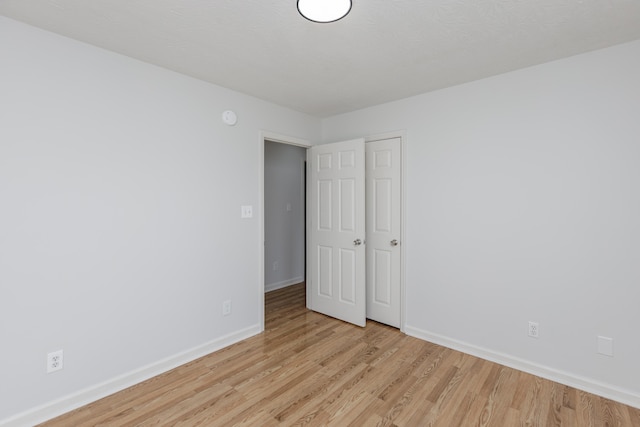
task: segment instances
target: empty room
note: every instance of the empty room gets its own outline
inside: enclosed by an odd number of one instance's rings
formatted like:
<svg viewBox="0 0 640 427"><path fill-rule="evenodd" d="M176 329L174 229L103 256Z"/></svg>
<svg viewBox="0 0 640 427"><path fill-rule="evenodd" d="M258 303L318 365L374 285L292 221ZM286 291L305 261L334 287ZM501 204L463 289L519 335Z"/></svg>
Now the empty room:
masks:
<svg viewBox="0 0 640 427"><path fill-rule="evenodd" d="M308 0L0 0L0 426L132 426L137 425L244 426L640 426L640 195L640 2L633 0L462 0L458 1Z"/></svg>

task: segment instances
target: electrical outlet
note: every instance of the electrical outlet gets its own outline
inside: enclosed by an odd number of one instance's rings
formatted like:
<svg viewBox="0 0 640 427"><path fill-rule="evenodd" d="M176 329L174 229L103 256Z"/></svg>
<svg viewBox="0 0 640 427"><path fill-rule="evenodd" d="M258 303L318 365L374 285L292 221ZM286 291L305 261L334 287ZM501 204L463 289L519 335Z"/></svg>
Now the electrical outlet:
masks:
<svg viewBox="0 0 640 427"><path fill-rule="evenodd" d="M63 369L63 350L58 350L47 354L47 373L51 373Z"/></svg>
<svg viewBox="0 0 640 427"><path fill-rule="evenodd" d="M277 271L278 269L278 263L279 262L275 261L272 266L273 271Z"/></svg>
<svg viewBox="0 0 640 427"><path fill-rule="evenodd" d="M222 310L222 314L225 316L227 316L231 314L232 308L232 301L230 300L228 300L223 302Z"/></svg>
<svg viewBox="0 0 640 427"><path fill-rule="evenodd" d="M530 337L537 338L539 337L539 325L537 322L529 321L528 326L528 334Z"/></svg>
<svg viewBox="0 0 640 427"><path fill-rule="evenodd" d="M613 339L609 337L601 336L597 336L597 353L608 356L613 357Z"/></svg>

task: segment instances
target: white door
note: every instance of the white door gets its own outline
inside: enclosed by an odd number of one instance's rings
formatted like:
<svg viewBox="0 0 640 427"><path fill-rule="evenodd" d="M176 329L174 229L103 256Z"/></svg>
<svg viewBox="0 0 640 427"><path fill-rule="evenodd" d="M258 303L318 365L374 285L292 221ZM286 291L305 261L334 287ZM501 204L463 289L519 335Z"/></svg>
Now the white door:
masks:
<svg viewBox="0 0 640 427"><path fill-rule="evenodd" d="M307 308L361 326L365 326L366 318L365 275L365 168L364 139L354 140L311 147L307 153L308 169L308 248Z"/></svg>
<svg viewBox="0 0 640 427"><path fill-rule="evenodd" d="M367 274L366 284L367 306L367 318L396 327L400 327L401 319L401 268L400 252L401 221L401 138L394 138L379 141L367 142L366 147L366 200L367 222L366 228Z"/></svg>

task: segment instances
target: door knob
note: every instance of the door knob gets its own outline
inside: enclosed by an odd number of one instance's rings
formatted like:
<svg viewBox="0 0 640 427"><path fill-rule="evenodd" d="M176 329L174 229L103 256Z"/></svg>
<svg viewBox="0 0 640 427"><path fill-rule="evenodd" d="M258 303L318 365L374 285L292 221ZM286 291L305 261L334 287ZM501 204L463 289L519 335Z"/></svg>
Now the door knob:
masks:
<svg viewBox="0 0 640 427"><path fill-rule="evenodd" d="M361 245L362 242L361 239L355 239L353 243L356 246Z"/></svg>
<svg viewBox="0 0 640 427"><path fill-rule="evenodd" d="M397 246L399 242L398 241L397 239L393 239L393 241L392 239L390 243L391 245L392 246Z"/></svg>

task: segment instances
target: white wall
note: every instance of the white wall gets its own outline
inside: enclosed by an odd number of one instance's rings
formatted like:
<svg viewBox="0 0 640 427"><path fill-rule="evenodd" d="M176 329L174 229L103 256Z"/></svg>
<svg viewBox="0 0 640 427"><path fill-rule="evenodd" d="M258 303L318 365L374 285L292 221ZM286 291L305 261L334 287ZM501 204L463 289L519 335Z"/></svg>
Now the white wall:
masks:
<svg viewBox="0 0 640 427"><path fill-rule="evenodd" d="M14 22L0 18L0 344L0 420L45 404L64 410L67 397L102 384L96 393L126 382L127 374L153 374L144 367L162 367L258 331L262 313L259 220L240 220L239 206L251 203L259 213L262 130L318 141L321 121L255 99ZM640 166L640 120L640 42L635 42L324 120L324 142L406 129L406 244L407 329L411 334L549 373L640 405L640 342L637 338L640 292ZM65 352L65 370L46 376L45 354L61 347ZM615 358L595 354L595 335L614 337ZM220 115L224 109L234 109L240 118L235 128L222 125ZM526 336L527 320L540 321L541 336L537 341ZM233 299L233 315L221 317L221 303Z"/></svg>
<svg viewBox="0 0 640 427"><path fill-rule="evenodd" d="M304 161L306 157L306 149L302 147L267 141L264 150L264 191L265 199L264 204L265 226L265 290L270 291L304 281L305 254L305 220L304 211L305 207L304 188Z"/></svg>
<svg viewBox="0 0 640 427"><path fill-rule="evenodd" d="M0 338L2 358L0 365L0 425L3 419L102 384L102 392L137 375L142 376L259 331L262 319L261 235L259 218L240 220L240 206L247 203L260 213L261 129L310 140L320 139L320 120L275 105L52 34L0 17ZM64 370L45 375L45 353L64 348ZM235 127L224 126L219 116L226 109L234 109L240 119ZM233 315L221 317L222 301L233 300ZM71 403L63 399L53 411Z"/></svg>
<svg viewBox="0 0 640 427"><path fill-rule="evenodd" d="M637 328L640 323L640 196L640 45L638 41L323 120L323 141L330 142L397 130L406 130L406 328L409 333L533 371L640 406L640 344ZM613 358L596 354L596 336L613 337L615 354ZM540 339L527 337L527 321L539 321Z"/></svg>

